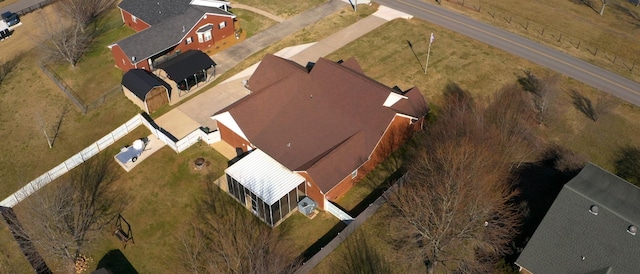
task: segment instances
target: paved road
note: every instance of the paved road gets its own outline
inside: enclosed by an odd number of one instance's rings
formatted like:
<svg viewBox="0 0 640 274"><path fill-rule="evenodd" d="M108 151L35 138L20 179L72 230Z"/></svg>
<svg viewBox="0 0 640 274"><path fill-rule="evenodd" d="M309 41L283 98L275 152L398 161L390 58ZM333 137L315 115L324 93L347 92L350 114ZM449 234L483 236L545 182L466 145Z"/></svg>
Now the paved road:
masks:
<svg viewBox="0 0 640 274"><path fill-rule="evenodd" d="M2 13L6 11L16 12L44 2L44 0L23 0L16 2L7 6L0 8L0 13Z"/></svg>
<svg viewBox="0 0 640 274"><path fill-rule="evenodd" d="M522 37L445 9L435 4L427 3L422 0L377 0L379 3L407 13L424 20L444 27L528 60L568 76L596 88L609 93L640 107L640 84L629 79L566 54Z"/></svg>

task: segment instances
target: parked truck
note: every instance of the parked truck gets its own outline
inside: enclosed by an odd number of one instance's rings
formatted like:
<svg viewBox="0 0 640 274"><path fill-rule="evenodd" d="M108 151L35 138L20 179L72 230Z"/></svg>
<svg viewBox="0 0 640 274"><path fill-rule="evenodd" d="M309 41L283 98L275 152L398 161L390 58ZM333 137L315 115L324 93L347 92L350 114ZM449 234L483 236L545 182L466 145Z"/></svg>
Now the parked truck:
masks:
<svg viewBox="0 0 640 274"><path fill-rule="evenodd" d="M6 12L5 12L0 15L2 19L0 22L0 40L3 40L9 37L13 32L14 31L9 28L17 25L21 22L17 14L16 14L12 12L8 11Z"/></svg>
<svg viewBox="0 0 640 274"><path fill-rule="evenodd" d="M20 23L19 15L10 11L8 11L1 14L1 16L2 20L10 27L16 25Z"/></svg>

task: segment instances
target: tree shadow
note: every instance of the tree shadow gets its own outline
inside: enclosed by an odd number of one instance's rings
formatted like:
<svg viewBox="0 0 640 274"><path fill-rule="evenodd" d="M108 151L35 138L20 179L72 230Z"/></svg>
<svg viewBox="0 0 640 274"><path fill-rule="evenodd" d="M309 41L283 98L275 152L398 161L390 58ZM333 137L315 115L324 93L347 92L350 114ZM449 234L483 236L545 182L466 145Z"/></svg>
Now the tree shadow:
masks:
<svg viewBox="0 0 640 274"><path fill-rule="evenodd" d="M515 262L520 253L534 233L565 184L578 174L581 168L575 166L571 168L561 170L557 167L564 156L555 153L551 153L541 161L523 164L511 173L515 180L515 185L521 192L516 202L523 205L525 211L525 215L520 232L514 239L515 252L506 258L508 262Z"/></svg>
<svg viewBox="0 0 640 274"><path fill-rule="evenodd" d="M569 0L575 4L584 5L592 9L595 13L599 14L600 11L596 8L594 1L595 0Z"/></svg>
<svg viewBox="0 0 640 274"><path fill-rule="evenodd" d="M304 251L301 256L301 262L305 262L312 258L316 254L337 236L340 232L344 230L348 225L343 222L339 222L335 225L326 233L313 244Z"/></svg>
<svg viewBox="0 0 640 274"><path fill-rule="evenodd" d="M633 184L640 187L640 147L630 146L624 146L618 148L614 155L614 166L615 174L620 177Z"/></svg>
<svg viewBox="0 0 640 274"><path fill-rule="evenodd" d="M119 249L115 249L107 252L100 260L96 269L97 270L103 268L108 269L111 273L126 274L138 274L137 270L133 266Z"/></svg>
<svg viewBox="0 0 640 274"><path fill-rule="evenodd" d="M571 96L573 104L576 108L578 110L584 114L590 119L594 121L598 120L597 119L596 111L594 106L590 99L576 91L577 90L571 90L570 96Z"/></svg>
<svg viewBox="0 0 640 274"><path fill-rule="evenodd" d="M350 216L355 217L362 213L365 210L377 199L384 194L385 191L396 181L405 174L406 171L404 167L400 167L402 168L398 169L387 178L380 184L370 193L361 201L354 207L348 211L345 210Z"/></svg>
<svg viewBox="0 0 640 274"><path fill-rule="evenodd" d="M16 241L23 254L35 272L39 274L51 274L52 272L49 268L31 240L27 237L21 233L16 233L16 231L25 231L12 208L0 206L0 215L5 221L13 237Z"/></svg>

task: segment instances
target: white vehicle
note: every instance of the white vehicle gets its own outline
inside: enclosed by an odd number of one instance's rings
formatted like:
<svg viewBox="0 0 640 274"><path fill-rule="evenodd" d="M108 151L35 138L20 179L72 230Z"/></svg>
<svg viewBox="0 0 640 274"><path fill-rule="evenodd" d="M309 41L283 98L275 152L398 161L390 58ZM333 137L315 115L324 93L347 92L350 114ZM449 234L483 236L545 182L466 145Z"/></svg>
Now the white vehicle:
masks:
<svg viewBox="0 0 640 274"><path fill-rule="evenodd" d="M9 29L9 25L3 20L4 21L0 21L0 40L3 40L7 38L11 35L13 31Z"/></svg>
<svg viewBox="0 0 640 274"><path fill-rule="evenodd" d="M127 146L122 148L120 153L119 153L114 157L123 164L130 162L136 162L138 158L142 153L145 149L146 145L148 144L148 140L144 139L135 140L131 146Z"/></svg>

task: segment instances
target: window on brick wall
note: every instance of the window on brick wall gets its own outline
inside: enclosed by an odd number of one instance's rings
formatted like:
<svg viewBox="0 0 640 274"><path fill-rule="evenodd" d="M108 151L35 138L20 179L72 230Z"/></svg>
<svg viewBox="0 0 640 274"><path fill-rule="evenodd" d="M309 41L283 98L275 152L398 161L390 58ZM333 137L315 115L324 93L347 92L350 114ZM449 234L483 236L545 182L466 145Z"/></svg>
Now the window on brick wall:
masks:
<svg viewBox="0 0 640 274"><path fill-rule="evenodd" d="M220 22L219 25L219 29L222 29L226 27L226 21L222 21L224 22Z"/></svg>
<svg viewBox="0 0 640 274"><path fill-rule="evenodd" d="M187 45L192 43L193 41L192 37L187 37L185 41Z"/></svg>
<svg viewBox="0 0 640 274"><path fill-rule="evenodd" d="M212 33L213 25L211 24L206 24L198 29L196 32L196 33L198 37L198 42L201 43L209 41L212 39Z"/></svg>
<svg viewBox="0 0 640 274"><path fill-rule="evenodd" d="M352 179L356 177L358 173L358 170L357 169L355 170L351 173L351 177Z"/></svg>

